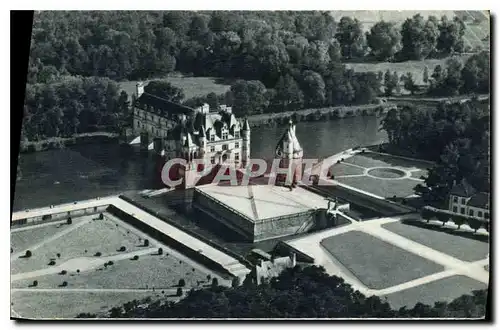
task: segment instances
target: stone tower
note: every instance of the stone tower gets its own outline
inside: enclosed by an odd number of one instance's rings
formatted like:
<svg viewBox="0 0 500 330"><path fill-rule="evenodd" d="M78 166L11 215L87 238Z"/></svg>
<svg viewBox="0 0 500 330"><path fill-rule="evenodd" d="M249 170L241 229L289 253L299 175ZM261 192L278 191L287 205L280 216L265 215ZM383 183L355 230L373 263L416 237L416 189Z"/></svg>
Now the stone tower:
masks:
<svg viewBox="0 0 500 330"><path fill-rule="evenodd" d="M242 167L246 167L250 160L250 127L247 119L245 119L244 124L242 130Z"/></svg>
<svg viewBox="0 0 500 330"><path fill-rule="evenodd" d="M279 176L277 182L282 183L293 188L296 187L298 181L300 181L302 172L302 166L303 150L296 136L295 131L296 127L294 123L290 120L286 129L276 148L276 156L280 158L280 168L288 168L288 174Z"/></svg>

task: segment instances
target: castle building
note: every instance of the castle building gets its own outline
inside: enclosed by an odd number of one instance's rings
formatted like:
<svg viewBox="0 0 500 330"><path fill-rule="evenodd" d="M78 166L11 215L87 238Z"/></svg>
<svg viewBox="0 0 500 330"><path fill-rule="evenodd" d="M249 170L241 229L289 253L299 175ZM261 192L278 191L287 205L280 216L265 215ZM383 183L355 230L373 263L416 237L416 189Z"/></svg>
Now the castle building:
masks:
<svg viewBox="0 0 500 330"><path fill-rule="evenodd" d="M232 112L231 107L222 105L217 109L210 109L208 103L194 109L144 92L144 86L141 82L136 85L136 98L133 104L133 130L137 137L130 144L140 144L142 149L153 150L167 159L178 158L183 158L187 160L198 159L203 159L214 164L228 162L234 164L238 167L245 166L250 156L250 129L248 121L240 122Z"/></svg>
<svg viewBox="0 0 500 330"><path fill-rule="evenodd" d="M490 219L489 200L489 194L484 192L478 192L466 181L464 180L458 184L455 183L449 195L449 211L454 212L452 213L488 220Z"/></svg>
<svg viewBox="0 0 500 330"><path fill-rule="evenodd" d="M290 119L287 129L286 129L278 143L275 150L276 156L280 158L280 168L288 168L288 173L279 175L277 179L277 183L283 183L288 186L295 188L302 175L302 166L303 150L296 136L295 131L296 127Z"/></svg>

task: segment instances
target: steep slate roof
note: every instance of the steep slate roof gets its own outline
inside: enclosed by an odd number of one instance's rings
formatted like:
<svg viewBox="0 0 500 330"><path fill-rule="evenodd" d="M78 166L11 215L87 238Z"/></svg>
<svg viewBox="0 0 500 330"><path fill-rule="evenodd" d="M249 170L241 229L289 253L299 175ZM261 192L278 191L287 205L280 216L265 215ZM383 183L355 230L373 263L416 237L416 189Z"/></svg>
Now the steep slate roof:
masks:
<svg viewBox="0 0 500 330"><path fill-rule="evenodd" d="M478 208L489 209L489 194L487 193L481 192L472 196L468 203L466 204L469 206L477 207Z"/></svg>
<svg viewBox="0 0 500 330"><path fill-rule="evenodd" d="M135 101L134 106L149 112L158 114L158 111L161 116L166 116L167 113L172 114L184 114L188 115L194 113L195 109L179 104L175 103L163 98L148 93L144 93ZM150 109L151 106L154 109Z"/></svg>
<svg viewBox="0 0 500 330"><path fill-rule="evenodd" d="M475 194L476 190L468 183L465 180L458 184L457 184L451 189L450 194L453 195L463 197L470 197Z"/></svg>

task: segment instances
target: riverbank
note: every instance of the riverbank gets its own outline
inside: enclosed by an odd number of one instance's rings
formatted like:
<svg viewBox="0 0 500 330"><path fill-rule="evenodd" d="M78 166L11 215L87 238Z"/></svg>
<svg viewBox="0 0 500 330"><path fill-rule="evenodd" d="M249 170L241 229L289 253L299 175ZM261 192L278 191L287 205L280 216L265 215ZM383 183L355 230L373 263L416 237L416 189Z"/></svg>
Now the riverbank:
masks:
<svg viewBox="0 0 500 330"><path fill-rule="evenodd" d="M55 137L39 141L35 141L21 142L19 153L30 153L34 152L51 150L56 149L60 149L71 146L77 145L97 143L105 143L118 142L119 138L119 135L115 133L105 132L96 132L92 133L86 133L78 134L72 137L65 138L59 137Z"/></svg>
<svg viewBox="0 0 500 330"><path fill-rule="evenodd" d="M390 103L386 103L384 104L374 104L351 106L343 106L323 108L304 109L302 110L262 114L249 116L248 120L250 127L269 126L274 126L283 124L291 118L297 123L300 122L308 122L333 120L351 117L364 116L379 116L384 114L396 105Z"/></svg>

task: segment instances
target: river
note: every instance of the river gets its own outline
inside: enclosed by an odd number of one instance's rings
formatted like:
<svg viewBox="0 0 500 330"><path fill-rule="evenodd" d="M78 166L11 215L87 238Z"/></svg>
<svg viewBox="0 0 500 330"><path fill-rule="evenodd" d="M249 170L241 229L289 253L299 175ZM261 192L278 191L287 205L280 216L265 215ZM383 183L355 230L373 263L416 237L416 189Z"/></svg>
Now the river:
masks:
<svg viewBox="0 0 500 330"><path fill-rule="evenodd" d="M159 188L159 165L149 156L127 152L115 144L94 144L22 155L20 161L22 177L16 183L14 202L14 211L92 198L132 190ZM386 133L379 130L380 119L373 116L366 117L360 116L331 121L317 122L302 122L297 124L296 134L304 150L304 158L316 158L321 159L343 150L357 146L379 143L386 140ZM275 146L283 131L284 127L258 127L251 130L251 158L273 159Z"/></svg>

